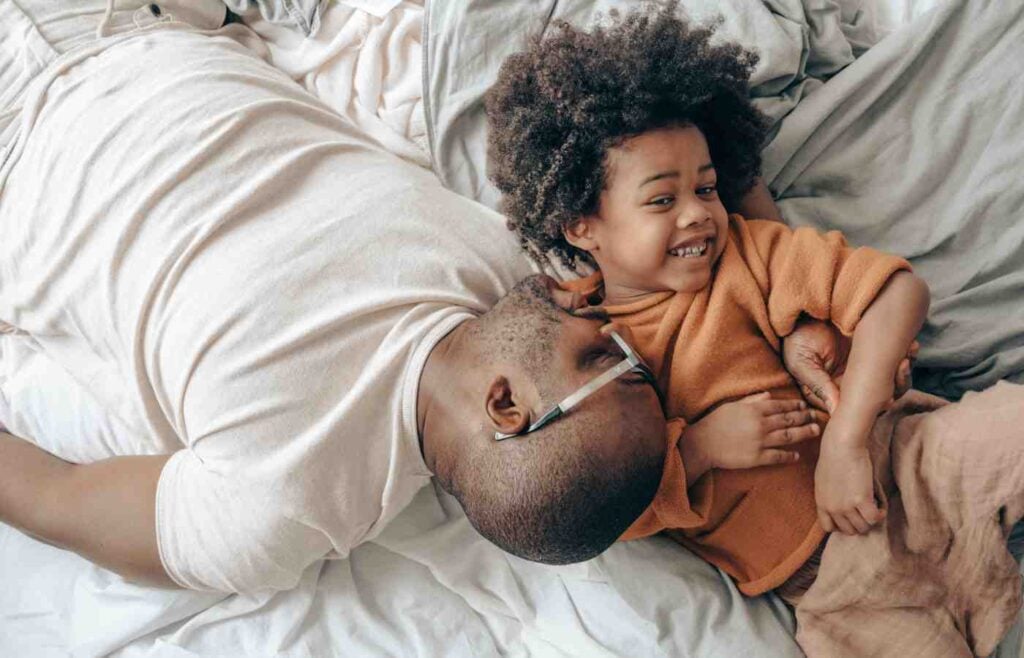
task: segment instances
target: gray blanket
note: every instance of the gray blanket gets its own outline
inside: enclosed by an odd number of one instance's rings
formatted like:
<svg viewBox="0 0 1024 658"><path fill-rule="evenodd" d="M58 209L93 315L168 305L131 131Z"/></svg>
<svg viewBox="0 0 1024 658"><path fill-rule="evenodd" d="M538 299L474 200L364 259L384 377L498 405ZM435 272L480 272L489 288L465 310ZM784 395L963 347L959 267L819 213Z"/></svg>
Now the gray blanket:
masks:
<svg viewBox="0 0 1024 658"><path fill-rule="evenodd" d="M471 0L427 1L424 104L434 168L446 186L496 209L500 197L485 175L486 125L482 98L508 55L525 49L531 39L544 34L560 19L575 25L590 25L615 10L625 11L640 4L633 0L590 0L522 2L518 0L492 0L484 3ZM869 13L861 10L862 0L767 0L762 3L751 0L682 0L680 9L697 22L720 21L718 39L741 42L757 50L761 60L752 77L754 103L776 123L828 78L853 61L855 55L879 39Z"/></svg>
<svg viewBox="0 0 1024 658"><path fill-rule="evenodd" d="M879 42L867 5L858 0L685 0L682 5L696 19L722 14L721 36L757 49L762 59L753 77L752 97L774 122L774 138L765 152L765 174L790 224L842 230L853 240L908 256L932 287L934 305L921 338L923 346L915 384L951 399L1005 379L1024 380L1024 278L1024 237L1022 157L1024 153L1024 82L1017 69L1024 61L1024 3L1019 0L952 0ZM497 209L499 198L485 174L486 123L481 102L505 57L547 30L555 17L585 26L610 7L635 4L605 0L522 2L515 0L435 0L427 3L425 102L435 170L448 187ZM608 579L636 614L649 621L663 655L711 656L752 654L777 657L802 655L791 638L792 622L773 596L739 602L725 576L699 575L693 558L650 541L631 545L617 555L643 556L625 568L608 568ZM1022 640L1019 622L995 654L1000 658L1017 658Z"/></svg>
<svg viewBox="0 0 1024 658"><path fill-rule="evenodd" d="M789 223L843 231L850 240L907 256L930 285L934 301L921 338L922 348L915 377L916 386L951 398L990 386L1000 379L1024 382L1024 166L1024 81L1019 68L1024 61L1024 2L999 0L953 0L886 39L805 100L783 121L780 131L765 153L765 174Z"/></svg>
<svg viewBox="0 0 1024 658"><path fill-rule="evenodd" d="M765 153L765 176L790 224L842 230L853 241L907 256L932 287L933 307L921 337L922 349L914 381L918 387L951 398L990 386L1001 378L1024 382L1024 263L1024 223L1020 219L1024 185L1018 163L1024 153L1023 79L1015 68L1024 58L1024 3L1014 0L952 0L859 55L876 41L864 2L827 0L686 0L681 5L696 21L721 16L720 38L739 41L761 54L750 92L777 132ZM485 176L486 123L481 100L506 55L519 50L559 18L584 26L612 7L636 6L624 0L522 3L509 0L484 3L466 1L428 2L425 106L435 168L445 185L497 209L499 198Z"/></svg>

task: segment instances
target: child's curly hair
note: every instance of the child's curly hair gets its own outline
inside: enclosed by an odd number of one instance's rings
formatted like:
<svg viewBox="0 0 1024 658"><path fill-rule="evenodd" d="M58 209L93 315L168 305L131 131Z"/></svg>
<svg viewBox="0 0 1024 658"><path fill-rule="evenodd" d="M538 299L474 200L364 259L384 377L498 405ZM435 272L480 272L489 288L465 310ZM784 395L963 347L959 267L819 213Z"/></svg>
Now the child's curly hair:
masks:
<svg viewBox="0 0 1024 658"><path fill-rule="evenodd" d="M600 194L606 183L608 149L647 131L677 125L695 125L704 133L719 177L719 193L726 206L732 208L754 183L760 168L760 153L767 131L767 120L748 100L747 84L758 56L736 44L711 45L715 26L697 27L676 16L677 2L670 2L653 14L635 10L611 26L582 32L561 21L554 36L536 39L528 50L507 58L485 100L489 125L488 174L501 193L509 228L517 232L525 249L538 260L551 251L573 270L580 261L594 264L588 254L566 242L561 231L581 217L597 212Z"/></svg>

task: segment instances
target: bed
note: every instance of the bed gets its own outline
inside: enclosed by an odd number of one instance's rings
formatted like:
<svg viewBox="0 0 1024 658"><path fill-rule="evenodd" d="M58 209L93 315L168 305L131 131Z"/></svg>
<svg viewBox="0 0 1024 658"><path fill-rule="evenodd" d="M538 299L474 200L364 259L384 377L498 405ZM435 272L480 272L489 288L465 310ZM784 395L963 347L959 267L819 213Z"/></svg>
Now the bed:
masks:
<svg viewBox="0 0 1024 658"><path fill-rule="evenodd" d="M765 176L789 222L846 230L854 240L907 254L934 287L936 301L922 340L920 384L949 397L1024 373L1024 306L1016 302L1024 285L1024 222L1015 221L1024 188L1014 177L1024 141L1018 121L1024 90L991 63L1022 61L1024 8L979 0L893 0L874 3L845 0L683 2L697 19L722 14L722 35L754 43L762 55L752 93L775 126L765 154ZM790 612L775 596L744 599L728 578L663 537L617 545L593 561L561 568L532 564L504 554L474 533L455 501L435 487L427 487L384 533L343 560L327 560L309 567L293 591L240 596L139 588L74 556L0 526L0 652L2 656L590 656L799 656ZM447 187L495 208L498 198L484 176L484 128L481 99L501 60L557 17L583 24L621 2L390 2L380 18L343 3L328 3L319 17L318 47L282 23L242 10L251 47L400 156L433 169ZM403 53L399 85L373 87L381 78L367 73L363 97L357 91L359 45ZM1020 627L1016 627L997 656L1020 656ZM387 112L375 111L366 96L384 99ZM422 80L422 85L408 90L408 79ZM343 72L354 84L336 83Z"/></svg>

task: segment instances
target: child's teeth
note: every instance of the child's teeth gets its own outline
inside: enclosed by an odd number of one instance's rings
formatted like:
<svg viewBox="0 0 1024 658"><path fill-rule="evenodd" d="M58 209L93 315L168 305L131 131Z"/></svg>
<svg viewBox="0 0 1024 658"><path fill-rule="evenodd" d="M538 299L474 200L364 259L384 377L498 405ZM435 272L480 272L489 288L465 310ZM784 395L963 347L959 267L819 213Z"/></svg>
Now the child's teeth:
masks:
<svg viewBox="0 0 1024 658"><path fill-rule="evenodd" d="M674 249L669 252L674 256L681 257L693 257L702 255L706 250L709 242L706 240L699 245L687 247L680 249Z"/></svg>

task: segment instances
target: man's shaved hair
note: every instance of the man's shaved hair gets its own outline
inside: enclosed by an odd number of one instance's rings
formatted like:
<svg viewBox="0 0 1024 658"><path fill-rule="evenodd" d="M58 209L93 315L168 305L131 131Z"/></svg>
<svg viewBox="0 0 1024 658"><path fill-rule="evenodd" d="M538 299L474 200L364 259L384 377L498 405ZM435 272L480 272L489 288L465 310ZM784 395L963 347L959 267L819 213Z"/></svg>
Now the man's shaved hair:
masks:
<svg viewBox="0 0 1024 658"><path fill-rule="evenodd" d="M552 564L565 564L593 558L610 546L649 505L659 485L664 461L664 441L624 440L637 432L637 418L623 417L613 424L593 406L582 405L543 429L520 438L497 442L490 433L465 442L465 450L452 458L451 467L440 479L443 487L458 499L471 523L482 535L506 551L528 560ZM519 363L535 382L546 406L558 403L549 393L556 389L557 368L552 367L559 328L566 312L553 303L541 279L531 277L515 288L476 328L481 359ZM663 422L656 424L664 433Z"/></svg>

